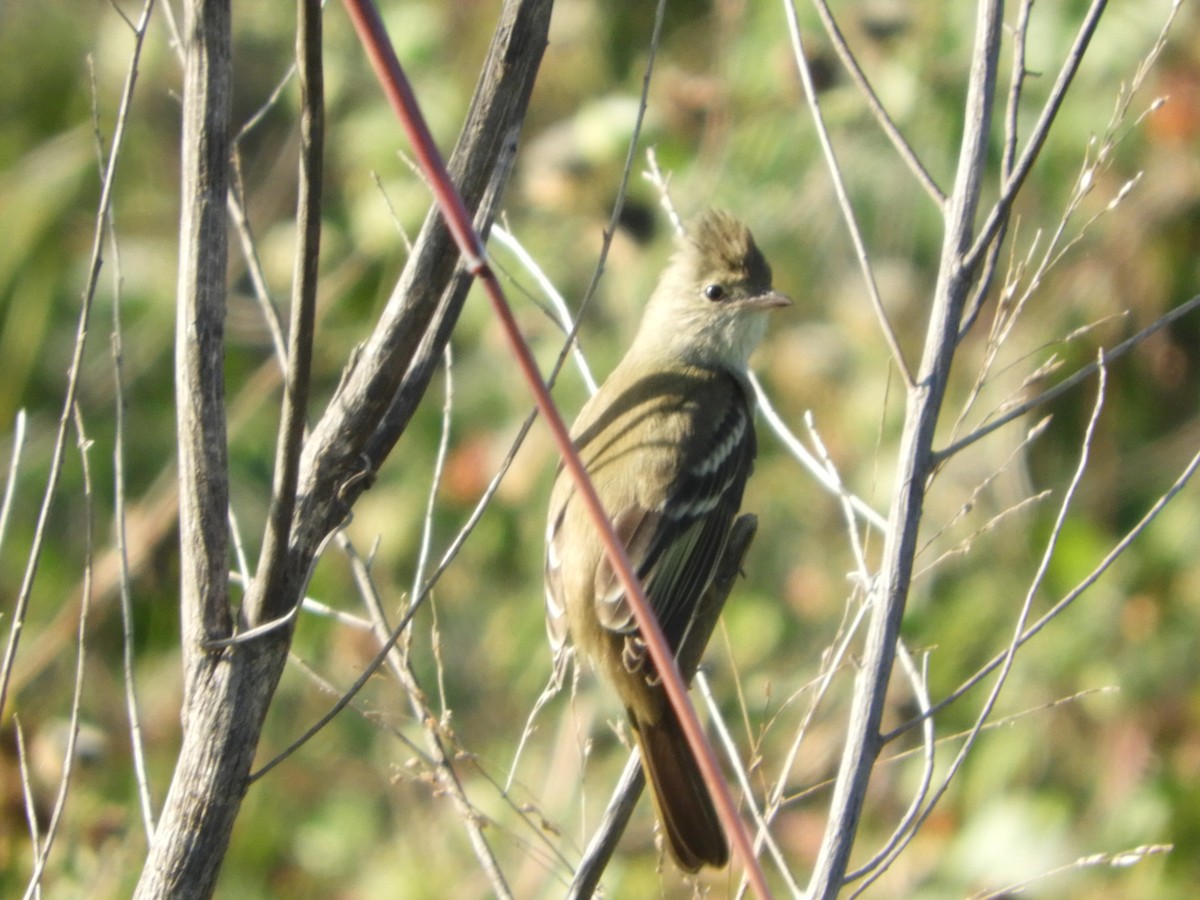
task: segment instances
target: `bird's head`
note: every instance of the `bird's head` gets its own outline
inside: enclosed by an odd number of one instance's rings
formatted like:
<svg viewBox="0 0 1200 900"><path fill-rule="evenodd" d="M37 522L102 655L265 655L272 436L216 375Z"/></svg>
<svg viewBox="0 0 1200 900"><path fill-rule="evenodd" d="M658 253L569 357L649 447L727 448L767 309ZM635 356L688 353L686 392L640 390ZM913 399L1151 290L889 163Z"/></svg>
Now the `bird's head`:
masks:
<svg viewBox="0 0 1200 900"><path fill-rule="evenodd" d="M662 276L646 308L637 341L648 352L667 352L685 361L707 366L718 365L737 371L745 370L750 355L764 337L768 311L791 304L789 298L773 290L771 269L745 224L724 210L709 210L697 217Z"/></svg>

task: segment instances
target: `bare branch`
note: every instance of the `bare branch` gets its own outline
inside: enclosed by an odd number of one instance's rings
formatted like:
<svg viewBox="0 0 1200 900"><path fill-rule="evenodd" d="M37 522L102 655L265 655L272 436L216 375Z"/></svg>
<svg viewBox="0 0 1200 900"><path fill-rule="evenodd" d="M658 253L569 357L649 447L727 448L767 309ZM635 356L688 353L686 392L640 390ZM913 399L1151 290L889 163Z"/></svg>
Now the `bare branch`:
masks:
<svg viewBox="0 0 1200 900"><path fill-rule="evenodd" d="M992 208L969 250L964 249L963 266L967 269L974 268L988 244L995 240L1010 213L1012 204L1042 149L1097 26L1108 0L1093 0L1079 28L1054 85L1021 155L1013 166L1011 174L1004 182L999 198Z"/></svg>
<svg viewBox="0 0 1200 900"><path fill-rule="evenodd" d="M588 900L594 896L600 885L600 881L645 787L645 777L639 756L634 752L629 758L606 809L583 855L570 886L565 896L566 900Z"/></svg>
<svg viewBox="0 0 1200 900"><path fill-rule="evenodd" d="M809 888L812 897L833 898L842 886L872 766L881 748L879 726L909 585L928 476L933 467L932 443L957 338L957 328L971 285L970 270L962 265L962 255L970 245L975 211L982 188L984 165L991 124L1003 6L998 0L981 0L978 6L976 40L967 95L966 122L955 185L946 209L946 228L933 307L917 382L909 392L904 432L901 439L895 492L884 546L880 580L868 632L862 668L857 678L848 734L825 835Z"/></svg>
<svg viewBox="0 0 1200 900"><path fill-rule="evenodd" d="M1002 415L943 449L935 451L935 457L940 462L952 456L991 433L1038 407L1055 399L1069 391L1099 371L1099 363L1092 363L1083 367L1056 386L1008 410ZM1151 335L1175 322L1200 307L1200 295L1197 295L1164 315L1129 338L1104 353L1104 359L1109 362L1123 355L1134 348Z"/></svg>
<svg viewBox="0 0 1200 900"><path fill-rule="evenodd" d="M82 295L73 352L46 483L21 584L14 602L9 638L0 667L0 720L4 715L12 671L46 535L46 524L61 474L69 420L77 398L81 366L101 266L106 221L111 204L113 190L136 80L145 30L153 0L147 0L134 33L134 44L97 206L87 282Z"/></svg>
<svg viewBox="0 0 1200 900"><path fill-rule="evenodd" d="M203 641L225 637L233 628L227 601L228 543L228 494L224 380L224 325L226 294L227 234L225 199L227 189L229 108L231 103L230 26L228 5L222 0L196 0L187 7L184 30L190 47L185 57L182 211L176 350L176 376L180 491L182 646L188 685L199 675Z"/></svg>
<svg viewBox="0 0 1200 900"><path fill-rule="evenodd" d="M927 714L931 706L927 684L927 664L919 671L902 641L897 654L904 672L908 677L924 720L921 749L923 761L921 777L912 801L887 842L869 861L847 876L848 880L868 875L851 896L861 896L868 887L884 874L913 839L923 819L922 814L932 781L934 767L936 742L932 717Z"/></svg>
<svg viewBox="0 0 1200 900"><path fill-rule="evenodd" d="M324 414L314 427L302 457L299 503L295 517L294 551L301 559L309 558L328 533L340 523L402 431L441 356L441 350L454 324L472 278L470 271L457 265L459 252L436 209L427 218L409 261L376 328ZM481 209L484 197L502 189L515 148L515 142L544 45L551 0L508 0L461 136L447 167L468 207ZM485 235L493 216L481 214L476 224Z"/></svg>
<svg viewBox="0 0 1200 900"><path fill-rule="evenodd" d="M1021 98L1027 72L1025 66L1029 19L1034 0L1021 0L1017 21L1013 29L1012 63L1005 117L1003 150L1001 157L1001 181L1007 180L1011 176L1019 136L1018 119ZM995 238L989 246L980 275L973 294L966 307L960 329L960 339L970 331L974 324L990 289L1008 225L1007 216L1000 225Z"/></svg>
<svg viewBox="0 0 1200 900"><path fill-rule="evenodd" d="M830 9L826 0L814 0L814 6L833 47L839 59L863 95L869 109L883 132L892 143L900 157L912 172L923 189L939 207L943 206L947 197L924 166L917 154L901 133L878 97L849 46Z"/></svg>
<svg viewBox="0 0 1200 900"><path fill-rule="evenodd" d="M795 460L812 475L825 490L834 495L845 496L855 512L855 519L860 517L869 525L882 533L886 527L886 519L864 500L856 495L850 495L836 475L836 469L832 470L809 452L782 419L755 374L751 372L749 376L758 407L767 423Z"/></svg>
<svg viewBox="0 0 1200 900"><path fill-rule="evenodd" d="M717 733L730 765L733 769L742 792L742 799L749 811L756 828L756 850L764 845L792 897L801 898L802 892L789 869L781 849L769 832L768 822L755 798L749 774L723 718L704 671L699 670L696 677L696 685L710 713L710 719ZM746 882L743 877L738 890L744 889Z"/></svg>
<svg viewBox="0 0 1200 900"><path fill-rule="evenodd" d="M89 457L91 444L86 435L82 416L77 405L73 413L82 470L85 511L84 590L80 611L77 636L75 673L66 743L63 749L61 774L51 816L42 839L35 838L35 864L25 892L26 900L40 895L42 887L41 881L63 816L76 760L76 750L79 732L87 645L87 629L92 587L94 522L94 502Z"/></svg>
<svg viewBox="0 0 1200 900"><path fill-rule="evenodd" d="M512 894L483 830L484 818L471 802L453 765L440 729L439 720L428 707L409 658L396 647L378 594L366 566L347 541L342 541L342 548L349 558L357 587L373 620L376 637L387 647L389 668L404 690L415 718L421 724L434 776L440 788L450 799L466 832L476 856L489 880L492 890L498 898L511 898ZM405 620L411 622L411 615L406 615Z"/></svg>
<svg viewBox="0 0 1200 900"><path fill-rule="evenodd" d="M14 421L13 436L13 442L2 504L0 504L0 548L3 548L9 523L13 500L16 490L21 458L25 443L27 416L22 408L17 413Z"/></svg>
<svg viewBox="0 0 1200 900"><path fill-rule="evenodd" d="M137 888L137 897L177 896L207 897L211 892L240 801L240 775L253 755L253 738L234 725L235 710L214 702L213 690L244 674L224 654L204 650L204 641L226 637L233 629L228 601L228 497L223 366L227 229L225 202L227 191L231 58L230 10L225 0L195 0L185 8L185 47L181 232L176 339L177 436L179 447L182 651L185 665L184 744L158 829ZM260 724L270 686L264 684L257 705L243 705L235 713Z"/></svg>
<svg viewBox="0 0 1200 900"><path fill-rule="evenodd" d="M913 386L913 377L879 293L864 241L857 222L820 108L820 104L802 43L797 15L792 0L784 0L784 11L792 44L793 54L812 115L814 123L843 217L848 229L876 317L905 386L910 390Z"/></svg>
<svg viewBox="0 0 1200 900"><path fill-rule="evenodd" d="M324 81L322 57L322 9L320 0L306 0L298 5L297 44L302 105L299 192L296 217L298 223L283 400L270 509L255 581L261 581L261 609L247 603L251 622L285 615L300 599L285 589L290 561L288 547L294 513L311 372L321 227L320 219L323 184L324 126Z"/></svg>
<svg viewBox="0 0 1200 900"><path fill-rule="evenodd" d="M1153 503L1138 522L1125 534L1078 584L1060 599L1046 612L1024 630L1016 641L1018 647L1022 646L1060 614L1096 582L1153 522L1161 512L1187 485L1200 467L1200 451L1194 455L1168 490ZM1004 663L1009 653L1007 649L994 657L970 678L931 708L928 714L935 715L976 686L989 674ZM891 741L921 720L916 717L882 736L883 742Z"/></svg>

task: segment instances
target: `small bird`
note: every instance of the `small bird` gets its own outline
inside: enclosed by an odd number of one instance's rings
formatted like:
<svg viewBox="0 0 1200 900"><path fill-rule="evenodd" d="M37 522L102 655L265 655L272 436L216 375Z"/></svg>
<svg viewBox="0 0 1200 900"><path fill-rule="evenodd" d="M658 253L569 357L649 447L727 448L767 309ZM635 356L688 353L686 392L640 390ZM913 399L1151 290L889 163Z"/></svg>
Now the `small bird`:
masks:
<svg viewBox="0 0 1200 900"><path fill-rule="evenodd" d="M771 269L746 226L727 211L709 210L695 221L649 299L638 333L626 355L580 413L571 436L672 651L678 653L720 562L756 453L753 394L748 381L748 359L765 334L769 312L792 302L773 290ZM557 658L562 659L568 639L615 688L627 710L669 849L681 869L694 873L704 866L723 867L728 861L728 844L704 780L642 639L630 605L570 475L560 467L549 505L545 575L548 632Z"/></svg>

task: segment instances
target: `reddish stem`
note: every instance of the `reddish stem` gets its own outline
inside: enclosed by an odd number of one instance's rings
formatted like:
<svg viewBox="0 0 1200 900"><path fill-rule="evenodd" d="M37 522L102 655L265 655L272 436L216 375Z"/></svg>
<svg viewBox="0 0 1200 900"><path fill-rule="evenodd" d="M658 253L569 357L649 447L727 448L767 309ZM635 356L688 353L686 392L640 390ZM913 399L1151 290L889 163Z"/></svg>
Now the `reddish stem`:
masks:
<svg viewBox="0 0 1200 900"><path fill-rule="evenodd" d="M530 386L537 408L549 426L565 463L601 536L611 562L630 601L636 619L667 694L677 714L732 843L745 867L748 880L758 898L769 898L771 894L747 832L689 698L673 656L650 609L624 549L574 447L568 429L553 402L531 352L520 331L498 282L486 260L486 251L473 226L471 216L450 177L374 5L368 0L343 0L388 99L398 115L454 239L464 255L468 271L481 279L523 374Z"/></svg>

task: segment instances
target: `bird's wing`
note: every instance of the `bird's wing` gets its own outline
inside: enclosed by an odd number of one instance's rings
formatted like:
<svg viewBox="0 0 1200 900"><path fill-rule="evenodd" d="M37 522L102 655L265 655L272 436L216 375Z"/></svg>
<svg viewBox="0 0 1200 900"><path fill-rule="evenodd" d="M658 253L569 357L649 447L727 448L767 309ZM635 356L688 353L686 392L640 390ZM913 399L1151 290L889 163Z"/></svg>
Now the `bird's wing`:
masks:
<svg viewBox="0 0 1200 900"><path fill-rule="evenodd" d="M739 385L728 377L728 390L707 392L719 409L708 408L705 415L695 417L695 427L686 432L678 458L678 470L664 499L652 509L634 503L616 514L613 522L647 594L647 598L671 647L676 650L686 631L699 597L711 581L752 467L756 448L749 404ZM626 595L606 558L600 562L596 575L596 609L601 623L610 630L635 637L626 646L626 664L632 669L640 666L641 643Z"/></svg>

